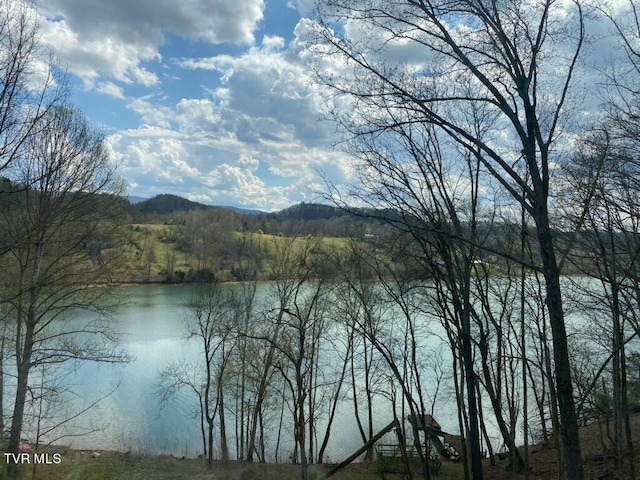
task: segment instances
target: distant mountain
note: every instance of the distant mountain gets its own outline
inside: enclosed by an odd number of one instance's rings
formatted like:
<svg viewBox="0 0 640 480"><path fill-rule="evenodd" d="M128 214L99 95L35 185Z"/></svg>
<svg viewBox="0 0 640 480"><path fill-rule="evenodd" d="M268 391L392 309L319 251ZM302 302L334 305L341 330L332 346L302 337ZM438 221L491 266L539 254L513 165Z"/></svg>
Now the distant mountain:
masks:
<svg viewBox="0 0 640 480"><path fill-rule="evenodd" d="M131 204L135 204L143 202L149 199L145 197L133 196L128 196L127 198L128 200Z"/></svg>
<svg viewBox="0 0 640 480"><path fill-rule="evenodd" d="M330 205L310 203L303 203L291 206L278 212L269 212L226 206L211 206L191 201L176 195L162 194L129 206L135 223L144 223L184 221L183 214L187 212L202 212L198 221L219 224L221 229L232 231L260 231L266 234L291 235L311 235L341 237L360 237L369 231L380 228L372 226L377 223L375 217L346 211Z"/></svg>
<svg viewBox="0 0 640 480"><path fill-rule="evenodd" d="M176 212L185 212L193 210L216 209L227 209L243 215L254 216L264 216L279 220L326 220L350 214L333 206L320 204L308 203L297 204L277 212L270 213L254 209L247 209L230 206L211 206L189 200L173 194L161 194L149 199L139 199L139 197L129 197L134 212L141 214L155 214L166 215Z"/></svg>
<svg viewBox="0 0 640 480"><path fill-rule="evenodd" d="M324 220L349 215L349 213L336 207L328 205L311 203L299 203L274 214L281 219L298 220Z"/></svg>
<svg viewBox="0 0 640 480"><path fill-rule="evenodd" d="M153 213L162 215L180 211L184 212L199 209L207 209L212 207L196 202L194 202L179 196L170 194L161 194L152 198L140 202L134 205L134 210L143 214Z"/></svg>
<svg viewBox="0 0 640 480"><path fill-rule="evenodd" d="M229 209L237 212L242 214L256 216L265 214L266 212L260 210L254 209L247 209L238 207L230 206L223 206L219 208L222 208Z"/></svg>

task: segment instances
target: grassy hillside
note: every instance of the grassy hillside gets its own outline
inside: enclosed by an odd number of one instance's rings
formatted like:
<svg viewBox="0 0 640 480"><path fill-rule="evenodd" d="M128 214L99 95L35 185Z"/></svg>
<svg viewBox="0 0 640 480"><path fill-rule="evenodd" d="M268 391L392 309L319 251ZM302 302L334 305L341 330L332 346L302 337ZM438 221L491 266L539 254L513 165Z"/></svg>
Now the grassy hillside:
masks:
<svg viewBox="0 0 640 480"><path fill-rule="evenodd" d="M311 254L327 256L348 252L354 239L342 237L289 237L259 232L225 231L215 225L199 225L203 233L193 234L187 225L163 224L131 224L128 230L129 238L121 253L122 259L117 270L112 272L113 281L121 283L158 282L190 282L218 280L223 281L237 281L246 279L269 280L274 279L273 263L280 252L288 248L292 251L301 251L308 248Z"/></svg>
<svg viewBox="0 0 640 480"><path fill-rule="evenodd" d="M165 479L180 480L208 479L217 480L284 480L300 478L300 466L289 464L269 464L238 462L215 462L212 470L208 470L202 459L181 459L170 456L139 455L128 453L104 452L97 458L92 458L91 453L64 449L59 464L39 465L36 472L32 477L32 464L21 465L21 478L32 478L36 480L161 480ZM609 446L607 422L596 423L580 428L586 478L593 479L616 478L615 466ZM556 452L550 444L530 446L530 468L528 478L532 480L558 479ZM377 462L372 463L354 463L339 471L332 479L339 480L372 480L382 478ZM497 480L525 479L525 474L516 474L508 469L509 458L502 456L492 465L488 458L483 463L485 478ZM442 466L435 478L439 480L460 480L464 477L461 463L453 463L443 460ZM640 441L640 415L632 415L631 426L634 445ZM318 479L330 469L332 465L310 465L310 479ZM640 452L634 451L635 466L640 465ZM401 478L396 474L386 474L384 478ZM627 453L624 460L630 460ZM4 471L4 462L0 467Z"/></svg>
<svg viewBox="0 0 640 480"><path fill-rule="evenodd" d="M129 205L129 216L131 220L123 246L116 252L110 254L120 256L119 266L111 271L113 281L122 283L145 282L193 282L212 281L271 280L275 277L274 263L282 251L308 248L310 256L324 263L323 270L334 268L330 264L333 257L348 253L353 242L363 242L373 236L372 232L382 228L381 223L370 219L364 219L327 205L300 204L279 212L269 213L203 205L174 195L159 195L151 199Z"/></svg>

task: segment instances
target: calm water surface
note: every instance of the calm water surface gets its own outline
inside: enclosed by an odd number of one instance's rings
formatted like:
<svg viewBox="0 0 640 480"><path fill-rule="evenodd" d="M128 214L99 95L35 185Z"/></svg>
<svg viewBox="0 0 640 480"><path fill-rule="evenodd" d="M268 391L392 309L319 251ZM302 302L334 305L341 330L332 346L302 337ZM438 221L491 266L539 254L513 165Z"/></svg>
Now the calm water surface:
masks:
<svg viewBox="0 0 640 480"><path fill-rule="evenodd" d="M86 406L118 387L116 390L81 418L79 426L86 429L96 429L95 433L77 438L63 439L63 443L82 449L99 448L148 453L164 453L192 457L201 453L201 438L195 395L184 389L162 410L156 390L159 372L173 361L184 360L199 360L200 344L196 341L186 341L184 323L187 313L183 304L194 287L187 285L156 285L121 288L129 300L117 309L118 330L122 332L121 345L135 360L126 365L84 364L74 375L77 406ZM351 401L345 401L339 408L325 459L338 462L363 445L357 430ZM446 432L457 432L457 409L452 392L442 386L434 411L436 418ZM380 396L375 399L375 431L385 426L392 418L390 401ZM285 460L292 450L290 421L283 435L289 440L280 446L280 459ZM499 433L489 415L486 419L495 446L499 446ZM229 433L229 444L233 451L234 420L230 415L226 422ZM263 283L258 290L259 303L268 298L269 286ZM450 373L449 356L444 354L442 370ZM451 384L451 378L443 378L443 384ZM285 408L285 419L290 419L291 413ZM439 348L430 343L426 350ZM429 373L425 372L425 382L429 382ZM319 425L319 436L323 435L323 428ZM488 402L485 398L484 405L486 411ZM531 398L530 409L535 404Z"/></svg>
<svg viewBox="0 0 640 480"><path fill-rule="evenodd" d="M135 359L128 365L84 364L77 373L77 390L85 405L117 388L113 393L103 400L83 418L83 426L102 430L71 442L76 446L84 444L97 448L183 454L186 447L193 454L199 440L198 422L192 419L193 400L186 392L182 392L164 409L160 409L156 388L159 371L171 362L176 360L197 358L197 345L184 339L184 321L186 313L183 304L190 287L186 286L123 287L127 295L127 303L117 309L118 330L122 333L120 345Z"/></svg>
<svg viewBox="0 0 640 480"><path fill-rule="evenodd" d="M122 346L136 359L128 365L84 364L75 375L76 390L79 394L78 405L86 405L117 387L115 391L84 416L81 421L83 427L101 429L85 436L63 442L82 449L98 448L192 456L201 454L201 439L194 395L185 389L161 410L156 390L159 371L173 361L184 359L198 359L199 343L185 340L184 321L187 315L183 304L193 286L157 286L123 287L128 297L127 303L118 308L117 315ZM341 460L362 445L349 401L338 412L326 459ZM376 409L376 428L381 428L393 418L387 400ZM279 456L286 459L292 447L285 443ZM449 420L443 419L445 424L455 425L455 415L451 411ZM257 294L264 297L268 288L264 284ZM233 431L233 418L228 418L228 430ZM285 409L285 418L291 414ZM230 446L235 442L230 438Z"/></svg>

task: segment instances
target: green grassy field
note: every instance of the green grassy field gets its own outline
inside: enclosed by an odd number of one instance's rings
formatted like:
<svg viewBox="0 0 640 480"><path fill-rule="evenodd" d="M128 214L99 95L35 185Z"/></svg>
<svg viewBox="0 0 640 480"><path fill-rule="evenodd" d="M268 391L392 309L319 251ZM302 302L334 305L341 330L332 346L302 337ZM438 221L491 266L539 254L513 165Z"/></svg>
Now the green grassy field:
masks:
<svg viewBox="0 0 640 480"><path fill-rule="evenodd" d="M92 458L91 453L70 450L62 455L60 464L54 465L38 465L34 475L32 465L21 465L19 480L26 480L206 480L298 480L301 474L299 465L285 464L267 464L239 462L215 462L210 471L202 459L180 459L170 456L138 455L114 452L102 452L99 458ZM381 478L376 462L370 464L358 463L351 464L330 478L337 480L378 480ZM462 478L462 464L445 464L437 478L444 480L456 480ZM309 480L319 479L330 469L331 465L309 465ZM385 478L397 478L393 474Z"/></svg>
<svg viewBox="0 0 640 480"><path fill-rule="evenodd" d="M60 463L52 465L38 465L34 475L31 464L20 465L19 478L10 480L200 480L296 480L301 478L300 466L289 464L268 464L237 462L215 462L210 471L202 459L181 459L170 456L141 455L126 453L103 451L98 458L92 458L91 451L61 450L62 454ZM611 466L598 460L606 450L603 445L603 425L595 423L580 429L585 464L586 478L611 478ZM527 476L531 480L550 480L558 478L557 459L555 450L550 444L530 446L530 469ZM331 478L337 480L378 480L382 478L376 462L351 464ZM484 462L484 478L494 480L516 480L525 478L524 472L516 473L508 469L509 459L504 458L491 465L487 458ZM460 480L464 478L462 463L452 463L445 461L434 480ZM318 480L333 466L329 465L309 465L309 480ZM631 417L634 443L640 442L640 414ZM7 479L4 461L0 466L0 480ZM385 474L386 480L400 480L400 474ZM635 464L640 465L640 452L634 452ZM422 478L417 471L413 478Z"/></svg>
<svg viewBox="0 0 640 480"><path fill-rule="evenodd" d="M120 252L121 258L117 268L113 270L114 281L120 283L153 283L169 281L193 281L194 272L209 270L218 281L230 281L237 280L233 270L249 264L253 265L256 280L270 280L272 276L271 264L275 257L287 247L295 251L301 251L313 244L324 252L333 251L347 251L354 240L343 237L300 237L294 238L256 232L234 232L221 235L221 239L200 240L185 246L184 234L179 226L158 224L134 224L129 227L129 239Z"/></svg>

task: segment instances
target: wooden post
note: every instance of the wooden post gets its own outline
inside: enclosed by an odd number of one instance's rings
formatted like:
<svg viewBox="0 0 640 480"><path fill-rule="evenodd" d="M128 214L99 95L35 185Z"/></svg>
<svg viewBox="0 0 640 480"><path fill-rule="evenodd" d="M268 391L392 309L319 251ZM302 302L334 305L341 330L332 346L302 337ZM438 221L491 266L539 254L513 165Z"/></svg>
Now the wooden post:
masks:
<svg viewBox="0 0 640 480"><path fill-rule="evenodd" d="M394 420L380 431L360 448L354 453L342 462L336 466L319 479L321 480L325 480L329 478L346 466L354 461L357 457L363 453L369 448L373 446L383 435L390 431L395 427L399 428L399 424L396 418Z"/></svg>

